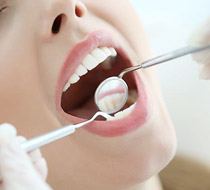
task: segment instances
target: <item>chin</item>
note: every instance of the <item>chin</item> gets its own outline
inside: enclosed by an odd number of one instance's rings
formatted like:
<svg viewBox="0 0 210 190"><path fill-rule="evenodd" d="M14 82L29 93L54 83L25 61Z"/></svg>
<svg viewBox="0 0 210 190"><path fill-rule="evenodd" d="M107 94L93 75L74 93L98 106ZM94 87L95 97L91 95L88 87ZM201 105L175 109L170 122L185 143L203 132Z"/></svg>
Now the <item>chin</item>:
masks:
<svg viewBox="0 0 210 190"><path fill-rule="evenodd" d="M150 178L156 175L163 169L168 165L175 155L176 149L176 138L173 134L168 137L152 135L147 137L145 137L143 141L136 139L137 142L133 142L133 145L129 145L133 147L128 147L124 154L119 157L113 158L111 167L109 168L109 164L105 166L110 170L107 178L107 183L113 179L115 179L114 181L115 185L122 185L122 187L136 185L144 182ZM122 144L123 147L123 143Z"/></svg>

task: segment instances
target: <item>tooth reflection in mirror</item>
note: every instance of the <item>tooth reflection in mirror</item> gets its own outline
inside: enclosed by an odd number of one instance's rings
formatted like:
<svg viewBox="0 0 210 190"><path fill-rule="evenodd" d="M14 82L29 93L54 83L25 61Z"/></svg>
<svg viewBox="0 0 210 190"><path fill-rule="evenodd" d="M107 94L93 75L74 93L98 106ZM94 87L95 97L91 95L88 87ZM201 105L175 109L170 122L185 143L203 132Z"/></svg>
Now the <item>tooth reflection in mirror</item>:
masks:
<svg viewBox="0 0 210 190"><path fill-rule="evenodd" d="M125 81L122 79L118 77L110 77L102 82L98 87L95 93L95 102L99 110L106 113L111 114L118 112L124 106L127 101L128 97L128 87Z"/></svg>

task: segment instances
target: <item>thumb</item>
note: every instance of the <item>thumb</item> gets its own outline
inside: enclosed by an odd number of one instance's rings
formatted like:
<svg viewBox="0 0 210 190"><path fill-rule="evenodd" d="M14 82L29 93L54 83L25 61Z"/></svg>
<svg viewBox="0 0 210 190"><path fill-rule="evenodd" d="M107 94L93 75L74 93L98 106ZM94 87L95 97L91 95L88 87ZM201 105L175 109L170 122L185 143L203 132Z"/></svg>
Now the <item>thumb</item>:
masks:
<svg viewBox="0 0 210 190"><path fill-rule="evenodd" d="M50 189L47 184L43 182L36 170L34 168L27 154L22 150L21 146L16 137L16 131L14 127L8 124L5 124L0 126L0 168L3 185L5 189L11 190L15 189L19 190L19 189L23 190L27 189L34 190L48 190Z"/></svg>
<svg viewBox="0 0 210 190"><path fill-rule="evenodd" d="M210 45L210 18L204 23L203 23L193 35L190 41L190 45L201 46ZM200 53L193 54L193 58L198 64L199 62L200 68L200 78L208 80L210 79L210 51L208 48L206 51L198 52Z"/></svg>

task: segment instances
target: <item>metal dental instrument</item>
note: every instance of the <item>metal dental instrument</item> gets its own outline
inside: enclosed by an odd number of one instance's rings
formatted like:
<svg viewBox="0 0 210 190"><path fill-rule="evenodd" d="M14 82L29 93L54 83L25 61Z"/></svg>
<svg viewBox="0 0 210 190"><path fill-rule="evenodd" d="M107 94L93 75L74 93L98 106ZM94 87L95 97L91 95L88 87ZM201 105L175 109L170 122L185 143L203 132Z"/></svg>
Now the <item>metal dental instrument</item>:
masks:
<svg viewBox="0 0 210 190"><path fill-rule="evenodd" d="M118 111L123 108L123 107L127 101L128 97L128 87L126 83L123 79L123 76L128 73L131 72L135 71L139 69L143 69L147 68L163 63L167 62L171 60L175 59L191 54L199 52L210 49L210 45L205 45L207 46L192 47L190 46L179 49L173 51L154 58L148 60L136 66L133 66L126 69L121 72L118 76L110 77L104 80L98 87L95 93L95 103L100 111L107 112L105 113L111 114L115 113Z"/></svg>
<svg viewBox="0 0 210 190"><path fill-rule="evenodd" d="M76 130L77 129L82 127L92 122L99 116L101 116L107 119L111 117L107 114L102 112L97 112L92 118L84 122L78 124L72 125L67 126L56 130L40 136L34 138L30 140L26 141L21 144L22 148L27 152L30 152L34 150L50 143L56 141L65 137L71 134L73 134Z"/></svg>

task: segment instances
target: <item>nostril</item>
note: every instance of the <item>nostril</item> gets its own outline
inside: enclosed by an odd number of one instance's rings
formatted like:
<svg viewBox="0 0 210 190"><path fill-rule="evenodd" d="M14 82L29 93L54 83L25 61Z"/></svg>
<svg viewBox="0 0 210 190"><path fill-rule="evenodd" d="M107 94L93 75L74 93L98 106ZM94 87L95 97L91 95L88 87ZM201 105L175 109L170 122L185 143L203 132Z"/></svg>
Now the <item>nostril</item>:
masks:
<svg viewBox="0 0 210 190"><path fill-rule="evenodd" d="M85 5L80 2L78 2L78 3L75 7L75 15L78 17L83 17L84 16L86 11L87 11Z"/></svg>
<svg viewBox="0 0 210 190"><path fill-rule="evenodd" d="M83 13L81 9L77 6L75 8L75 13L77 17L82 17L83 15Z"/></svg>
<svg viewBox="0 0 210 190"><path fill-rule="evenodd" d="M64 17L64 16L65 15L61 14L57 16L54 21L52 27L52 33L55 34L59 33L61 28Z"/></svg>

